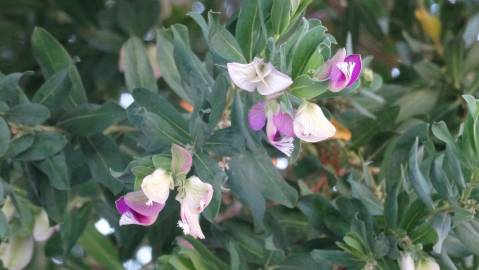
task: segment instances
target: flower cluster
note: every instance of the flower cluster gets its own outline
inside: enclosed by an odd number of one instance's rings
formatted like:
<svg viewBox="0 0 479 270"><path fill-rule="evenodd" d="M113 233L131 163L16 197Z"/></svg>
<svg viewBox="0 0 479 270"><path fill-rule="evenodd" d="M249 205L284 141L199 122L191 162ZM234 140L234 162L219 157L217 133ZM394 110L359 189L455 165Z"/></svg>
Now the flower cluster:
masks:
<svg viewBox="0 0 479 270"><path fill-rule="evenodd" d="M170 190L177 188L177 194L176 199L181 205L181 216L178 222L178 226L183 229L184 234L188 234L194 237L203 239L204 235L201 229L199 221L200 215L210 202L213 194L213 189L211 185L203 182L196 176L186 177L192 166L192 156L190 152L179 145L173 144L171 150L172 157L170 169L158 168L152 173L143 178L141 185L141 190L130 192L116 200L116 207L121 216L120 221L120 225L136 224L146 226L153 224L164 207L169 196Z"/></svg>
<svg viewBox="0 0 479 270"><path fill-rule="evenodd" d="M260 95L265 96L265 101L261 101L252 106L248 114L248 120L250 128L256 131L266 128L267 142L289 157L294 152L294 141L296 137L307 142L318 142L332 137L336 132L335 126L327 119L318 105L310 102L304 101L295 111L287 111L278 103L277 99L287 88L293 84L293 80L287 75L277 70L271 63L266 63L262 58L256 58L249 64L229 63L227 65L229 75L233 83L239 88L249 92L257 91ZM328 89L333 92L338 92L352 85L358 80L362 67L361 57L357 54L346 55L346 49L340 49L334 56L319 68L316 76L319 81L329 81Z"/></svg>

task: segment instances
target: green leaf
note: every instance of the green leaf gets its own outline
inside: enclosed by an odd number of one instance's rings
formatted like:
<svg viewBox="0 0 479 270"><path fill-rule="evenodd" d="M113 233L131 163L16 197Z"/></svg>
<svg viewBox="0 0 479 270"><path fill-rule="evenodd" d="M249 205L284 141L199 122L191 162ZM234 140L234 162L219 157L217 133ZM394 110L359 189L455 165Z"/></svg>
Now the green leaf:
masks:
<svg viewBox="0 0 479 270"><path fill-rule="evenodd" d="M459 224L455 226L454 231L459 240L460 240L462 244L467 250L476 255L479 255L479 245L476 244L479 243L479 232L471 223L475 221L470 221L470 222Z"/></svg>
<svg viewBox="0 0 479 270"><path fill-rule="evenodd" d="M58 126L78 136L89 136L101 133L108 127L126 118L125 110L115 103L111 102L107 102L101 106L95 106L88 104L83 105L68 113L67 116L57 123Z"/></svg>
<svg viewBox="0 0 479 270"><path fill-rule="evenodd" d="M227 62L246 62L245 58L244 58L239 45L235 38L220 24L218 17L211 12L209 12L208 15L209 26L208 43L210 50L215 54L222 58Z"/></svg>
<svg viewBox="0 0 479 270"><path fill-rule="evenodd" d="M0 157L2 157L7 151L9 147L10 139L10 131L9 127L3 118L0 118Z"/></svg>
<svg viewBox="0 0 479 270"><path fill-rule="evenodd" d="M96 261L106 269L118 270L122 270L124 269L119 259L117 248L106 236L102 235L96 230L94 226L88 225L84 232L81 236L78 241L85 250L88 255L93 257Z"/></svg>
<svg viewBox="0 0 479 270"><path fill-rule="evenodd" d="M320 25L314 27L309 30L302 36L293 52L292 69L292 77L295 78L302 74L309 62L311 57L315 52L318 47L321 43L326 37L325 33L326 29L324 26Z"/></svg>
<svg viewBox="0 0 479 270"><path fill-rule="evenodd" d="M228 78L223 73L217 77L211 94L209 99L211 104L211 111L208 123L208 126L212 129L216 126L222 117L225 109L227 96L229 89L230 84Z"/></svg>
<svg viewBox="0 0 479 270"><path fill-rule="evenodd" d="M32 46L33 54L40 66L45 77L48 78L52 76L56 73L67 68L69 68L68 76L71 82L71 88L70 97L67 104L70 106L75 107L80 104L88 102L87 101L86 93L78 71L71 57L61 44L50 34L43 28L36 27L33 32L32 37Z"/></svg>
<svg viewBox="0 0 479 270"><path fill-rule="evenodd" d="M36 163L35 165L44 173L48 176L51 185L55 188L61 190L68 190L70 187L70 177L64 153L60 151L60 153Z"/></svg>
<svg viewBox="0 0 479 270"><path fill-rule="evenodd" d="M184 39L183 35L178 28L172 27L173 35L174 57L179 73L180 73L183 87L193 102L193 105L199 107L202 103L205 97L212 92L214 81L211 76L196 55L191 51L189 41Z"/></svg>
<svg viewBox="0 0 479 270"><path fill-rule="evenodd" d="M11 108L6 112L6 116L9 121L19 124L33 126L41 124L47 120L50 116L50 112L49 112L48 108L40 104L32 103L26 103L20 104L15 106Z"/></svg>
<svg viewBox="0 0 479 270"><path fill-rule="evenodd" d="M327 229L334 233L336 236L341 237L347 232L349 231L350 224L345 221L341 214L327 199L320 195L315 194L302 197L299 202L298 207L301 211L307 218L309 222L318 232L322 232Z"/></svg>
<svg viewBox="0 0 479 270"><path fill-rule="evenodd" d="M148 111L156 114L159 116L171 126L180 134L186 137L190 137L188 129L188 124L184 117L172 106L170 102L159 94L155 94L150 92L145 89L134 89L133 96L136 102L139 106L143 107Z"/></svg>
<svg viewBox="0 0 479 270"><path fill-rule="evenodd" d="M421 223L423 224L418 225L410 234L409 236L412 242L416 244L420 243L424 245L435 243L437 240L437 236L436 232L432 226L430 224L426 223Z"/></svg>
<svg viewBox="0 0 479 270"><path fill-rule="evenodd" d="M126 165L118 148L110 138L102 135L98 135L90 138L85 138L80 141L83 152L88 159L87 161L89 169L93 179L108 188L112 193L116 195L123 189L123 186L115 179L110 175L110 169L117 171L123 170Z"/></svg>
<svg viewBox="0 0 479 270"><path fill-rule="evenodd" d="M259 14L259 8L257 0L246 0L242 2L241 9L238 16L238 20L236 26L236 31L235 35L238 42L243 51L245 57L248 62L252 60L254 56L254 52L257 36L259 32L260 21Z"/></svg>
<svg viewBox="0 0 479 270"><path fill-rule="evenodd" d="M410 151L409 155L408 166L408 177L414 189L419 197L429 208L433 208L433 203L431 197L432 189L426 178L421 171L419 166L418 157L418 140L417 138Z"/></svg>
<svg viewBox="0 0 479 270"><path fill-rule="evenodd" d="M82 206L78 208L75 208L66 214L64 220L61 231L62 243L64 255L69 255L70 251L82 234L86 227L88 223L90 216L91 209L91 205L87 203Z"/></svg>
<svg viewBox="0 0 479 270"><path fill-rule="evenodd" d="M340 265L345 267L349 269L349 268L354 269L361 269L360 265L365 264L357 259L353 257L349 254L342 251L334 250L312 250L311 255L316 262L320 264L326 264L330 266L336 265Z"/></svg>
<svg viewBox="0 0 479 270"><path fill-rule="evenodd" d="M288 26L290 18L291 10L291 0L273 0L273 3L271 13L271 20L274 34L279 35L283 33L283 32Z"/></svg>
<svg viewBox="0 0 479 270"><path fill-rule="evenodd" d="M157 59L161 73L162 77L175 93L181 98L185 100L190 103L194 103L191 98L183 88L180 74L176 65L174 57L174 50L172 30L160 29L156 31L157 39ZM185 27L183 26L176 26L179 27Z"/></svg>
<svg viewBox="0 0 479 270"><path fill-rule="evenodd" d="M58 111L67 100L69 96L70 91L72 90L70 78L68 76L69 72L69 68L58 72L54 74L46 80L44 84L39 88L33 97L32 101L43 105L47 107L52 111Z"/></svg>
<svg viewBox="0 0 479 270"><path fill-rule="evenodd" d="M18 137L17 137L12 140L11 139L10 145L7 152L5 153L5 157L10 158L16 157L16 156L25 151L30 147L31 147L34 141L35 136L31 134L25 134L25 135Z"/></svg>
<svg viewBox="0 0 479 270"><path fill-rule="evenodd" d="M137 1L119 0L115 5L117 13L116 12L116 17L110 18L119 24L123 31L127 33L131 36L135 36L142 37L152 28L159 17L160 2L148 0Z"/></svg>
<svg viewBox="0 0 479 270"><path fill-rule="evenodd" d="M0 78L0 101L3 101L10 105L15 105L21 103L28 102L28 98L20 87L19 84L20 79L25 75L31 74L33 72L25 72L23 73L13 73L6 76Z"/></svg>
<svg viewBox="0 0 479 270"><path fill-rule="evenodd" d="M292 85L291 84L290 90L291 94L304 99L308 100L318 96L326 92L328 87L328 82L317 81L313 79L309 76L304 74L297 77Z"/></svg>
<svg viewBox="0 0 479 270"><path fill-rule="evenodd" d="M33 145L27 150L17 156L17 158L22 160L29 161L42 160L49 157L54 155L62 150L66 144L67 140L62 134L53 132L40 132L35 135L35 139Z"/></svg>
<svg viewBox="0 0 479 270"><path fill-rule="evenodd" d="M125 63L125 77L127 88L131 91L136 88L145 88L151 91L157 92L158 88L157 83L144 46L141 40L136 37L132 37L125 43L124 47Z"/></svg>
<svg viewBox="0 0 479 270"><path fill-rule="evenodd" d="M430 176L431 182L436 191L445 199L448 200L455 201L459 193L453 191L452 184L448 177L442 168L443 166L444 155L439 155L441 156L436 157L432 163Z"/></svg>
<svg viewBox="0 0 479 270"><path fill-rule="evenodd" d="M352 197L361 200L364 205L368 211L370 215L375 216L382 215L384 210L382 205L380 201L379 200L370 189L363 184L358 182L352 178L351 179L350 177L349 182L351 185L352 193Z"/></svg>

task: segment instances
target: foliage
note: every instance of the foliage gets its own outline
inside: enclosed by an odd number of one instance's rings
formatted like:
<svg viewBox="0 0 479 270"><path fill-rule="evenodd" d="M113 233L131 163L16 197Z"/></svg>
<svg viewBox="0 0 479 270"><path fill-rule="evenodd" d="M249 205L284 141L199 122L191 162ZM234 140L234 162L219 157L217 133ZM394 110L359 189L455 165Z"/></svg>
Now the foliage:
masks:
<svg viewBox="0 0 479 270"><path fill-rule="evenodd" d="M5 267L13 269L10 250L35 251L31 261L27 251L15 261L28 269L122 269L125 262L138 264L134 257L140 246L152 246L152 259L144 269L328 269L339 266L349 269L400 269L401 256L410 255L417 262L432 257L444 269L476 269L479 264L479 220L477 214L479 195L479 84L478 1L374 1L247 0L194 2L182 1L27 1L5 1L0 2L0 53L0 197L0 239L0 257ZM262 57L295 81L279 99L280 107L290 111L305 100L319 103L338 131L333 139L312 145L295 140L295 150L289 158L267 143L266 135L248 128L248 109L262 97L236 88L227 71L228 62L250 63L255 57ZM115 200L121 195L139 188L147 175L170 162L172 144L183 146L193 153L192 173L213 186L213 200L202 214L201 224L207 240L184 236L177 224L181 206L171 196L152 227L119 226L120 215L115 211ZM363 72L359 81L341 92L330 92L326 83L317 79L317 73L340 46L372 56L363 57ZM100 219L106 220L115 231L104 236L93 225ZM130 95L135 102L123 107L117 100ZM278 163L288 161L287 169L279 169ZM48 223L41 219L46 211Z"/></svg>

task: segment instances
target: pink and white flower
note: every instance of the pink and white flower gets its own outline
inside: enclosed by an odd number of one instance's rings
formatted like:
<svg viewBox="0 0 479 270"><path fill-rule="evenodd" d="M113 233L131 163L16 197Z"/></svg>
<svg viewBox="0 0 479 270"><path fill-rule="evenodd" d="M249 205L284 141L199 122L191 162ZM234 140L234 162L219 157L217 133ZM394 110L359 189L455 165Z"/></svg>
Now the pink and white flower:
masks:
<svg viewBox="0 0 479 270"><path fill-rule="evenodd" d="M163 203L159 203L153 202L149 203L150 201L141 190L135 192L130 192L125 195L121 197L115 202L117 211L121 214L120 225L128 225L133 224L145 226L149 226L155 222L161 210L163 209L164 205Z"/></svg>
<svg viewBox="0 0 479 270"><path fill-rule="evenodd" d="M250 128L256 131L263 129L266 125L266 131L267 139L270 144L289 157L294 150L294 140L293 121L290 115L277 109L272 109L266 110L264 102L259 102L252 106L248 114L248 120Z"/></svg>
<svg viewBox="0 0 479 270"><path fill-rule="evenodd" d="M331 137L336 133L336 129L332 123L326 118L320 107L316 104L308 102L303 102L305 103L301 104L296 113L293 122L294 134L300 139L307 142L317 142L325 140Z"/></svg>
<svg viewBox="0 0 479 270"><path fill-rule="evenodd" d="M185 235L190 235L195 238L205 239L205 237L202 231L199 221L200 215L210 202L213 194L213 188L210 184L202 182L198 177L194 176L187 178L182 191L178 194L176 199L181 203L181 219L178 223L178 225L183 231Z"/></svg>
<svg viewBox="0 0 479 270"><path fill-rule="evenodd" d="M262 59L256 57L250 64L233 63L228 63L227 66L228 72L231 79L235 85L244 90L250 92L257 90L261 95L268 96L277 94L289 87L293 82L289 76L277 70L271 63L267 63Z"/></svg>
<svg viewBox="0 0 479 270"><path fill-rule="evenodd" d="M346 50L343 48L338 50L336 54L329 60L325 64L323 68L318 77L318 79L323 80L329 80L329 90L333 92L339 92L345 88L350 86L355 83L358 79L362 69L362 63L361 56L357 54L346 55Z"/></svg>
<svg viewBox="0 0 479 270"><path fill-rule="evenodd" d="M176 175L181 175L186 176L186 174L190 171L192 164L192 156L191 152L177 144L173 144L171 148L172 157L172 161L171 168L173 175L178 176Z"/></svg>

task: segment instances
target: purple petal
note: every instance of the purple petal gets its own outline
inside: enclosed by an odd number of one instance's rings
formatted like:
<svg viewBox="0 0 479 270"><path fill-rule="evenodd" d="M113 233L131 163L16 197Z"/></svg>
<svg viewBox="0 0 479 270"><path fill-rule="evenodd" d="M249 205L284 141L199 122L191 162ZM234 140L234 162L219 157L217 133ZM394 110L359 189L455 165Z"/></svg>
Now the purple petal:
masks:
<svg viewBox="0 0 479 270"><path fill-rule="evenodd" d="M346 56L346 51L343 47L337 51L335 55L326 62L323 66L321 71L319 72L318 79L322 81L326 80L330 77L332 69L337 63L342 62L343 62Z"/></svg>
<svg viewBox="0 0 479 270"><path fill-rule="evenodd" d="M362 68L362 63L361 56L358 54L354 54L347 56L344 61L345 62L351 62L355 63L349 82L347 85L348 87L355 83L358 79L360 75Z"/></svg>
<svg viewBox="0 0 479 270"><path fill-rule="evenodd" d="M266 116L264 110L264 106L265 106L264 102L259 102L254 105L251 108L248 114L248 120L250 128L256 131L260 130L265 126L266 122Z"/></svg>
<svg viewBox="0 0 479 270"><path fill-rule="evenodd" d="M156 216L163 209L164 205L156 202L151 202L151 204L147 204L148 199L142 191L138 191L134 192L127 193L124 197L124 201L127 206L131 209L131 212L135 212L140 215L145 216Z"/></svg>
<svg viewBox="0 0 479 270"><path fill-rule="evenodd" d="M285 113L277 113L273 118L274 125L276 126L281 135L289 137L293 137L294 135L293 124L293 120L289 114Z"/></svg>
<svg viewBox="0 0 479 270"><path fill-rule="evenodd" d="M334 92L338 92L345 88L348 82L346 75L344 74L342 70L337 67L337 65L331 69L331 71L329 85L329 89Z"/></svg>
<svg viewBox="0 0 479 270"><path fill-rule="evenodd" d="M120 214L124 214L126 212L130 210L126 203L125 202L124 196L121 197L115 201L116 208L117 210Z"/></svg>

